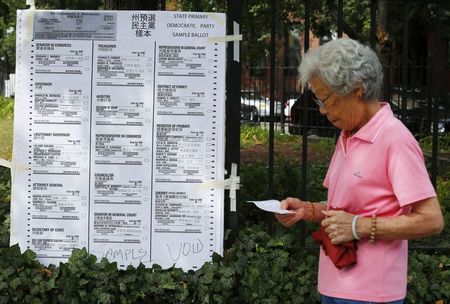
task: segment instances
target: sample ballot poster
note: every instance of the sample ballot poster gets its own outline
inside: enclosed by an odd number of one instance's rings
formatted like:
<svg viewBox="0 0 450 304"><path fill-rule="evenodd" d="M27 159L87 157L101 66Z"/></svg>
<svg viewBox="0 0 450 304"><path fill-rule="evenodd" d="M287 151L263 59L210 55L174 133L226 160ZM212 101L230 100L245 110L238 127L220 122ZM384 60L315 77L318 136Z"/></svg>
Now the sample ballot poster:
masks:
<svg viewBox="0 0 450 304"><path fill-rule="evenodd" d="M148 266L156 263L164 267L175 266L194 270L211 258L213 252L223 253L223 189L200 185L224 179L225 64L225 15L216 13L144 11L57 11L18 10L17 47L17 83L15 113L13 162L15 166L13 182L11 244L19 243L22 250L32 249L44 264L66 262L73 248L83 248L100 258L105 257L123 267L143 263Z"/></svg>

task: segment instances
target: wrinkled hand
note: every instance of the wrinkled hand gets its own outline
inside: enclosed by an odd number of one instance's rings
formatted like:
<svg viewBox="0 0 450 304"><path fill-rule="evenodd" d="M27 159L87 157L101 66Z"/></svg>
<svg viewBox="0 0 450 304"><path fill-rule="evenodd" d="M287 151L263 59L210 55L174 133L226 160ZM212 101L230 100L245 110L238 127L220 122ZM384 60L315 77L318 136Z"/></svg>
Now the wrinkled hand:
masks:
<svg viewBox="0 0 450 304"><path fill-rule="evenodd" d="M281 208L284 209L295 211L295 213L287 214L275 214L276 219L285 227L290 227L299 221L307 217L307 208L310 203L299 199L289 197L281 201Z"/></svg>
<svg viewBox="0 0 450 304"><path fill-rule="evenodd" d="M339 245L354 239L352 232L352 223L353 215L344 211L328 210L330 211L321 211L327 218L322 220L321 224L331 240L332 244Z"/></svg>

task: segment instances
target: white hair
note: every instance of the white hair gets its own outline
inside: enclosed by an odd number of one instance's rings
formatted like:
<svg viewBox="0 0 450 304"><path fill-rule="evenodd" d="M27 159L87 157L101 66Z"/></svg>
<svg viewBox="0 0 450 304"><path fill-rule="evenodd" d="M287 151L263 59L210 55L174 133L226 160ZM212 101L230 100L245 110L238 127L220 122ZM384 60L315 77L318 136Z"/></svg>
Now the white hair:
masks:
<svg viewBox="0 0 450 304"><path fill-rule="evenodd" d="M300 66L300 79L304 88L312 77L318 77L323 81L335 92L341 95L346 95L351 93L359 87L363 88L363 98L366 100L372 100L378 98L381 90L383 75L382 67L379 59L375 52L371 49L354 40L347 38L339 38L339 39L331 41L317 48L311 49L305 54Z"/></svg>

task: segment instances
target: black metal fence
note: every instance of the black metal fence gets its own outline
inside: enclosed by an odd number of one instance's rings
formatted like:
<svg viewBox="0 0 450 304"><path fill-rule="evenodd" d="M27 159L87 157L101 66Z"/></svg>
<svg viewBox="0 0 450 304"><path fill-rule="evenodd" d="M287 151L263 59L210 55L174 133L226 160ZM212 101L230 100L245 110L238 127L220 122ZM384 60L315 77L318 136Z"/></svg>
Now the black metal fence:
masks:
<svg viewBox="0 0 450 304"><path fill-rule="evenodd" d="M449 24L450 1L402 1L372 0L369 7L370 13L370 45L379 54L384 70L383 100L390 103L395 115L406 125L419 140L427 140L431 146L431 151L425 153L430 165L431 182L436 186L437 177L443 175L448 177L450 168L450 156L440 152L440 140L444 135L448 139L450 127L450 36L448 32ZM308 139L313 135L329 137L336 137L336 131L325 118L321 117L315 104L311 103L309 91L302 92L299 82L298 65L287 65L291 60L286 40L275 40L275 33L285 31L276 27L275 17L277 13L276 1L272 0L272 33L270 62L257 66L243 66L241 89L241 104L246 108L251 107L258 112L258 118L251 121L269 129L269 173L268 196L273 194L274 146L273 131L277 131L301 135L304 143L301 152L301 173L303 181L307 180L308 156ZM309 48L310 36L311 0L303 0L298 5L304 5L305 17L303 21L304 34L297 37L300 46L295 49L298 53L302 47L305 53ZM377 25L381 18L389 18L386 14L386 10L394 11L402 24L395 37L390 37ZM342 37L344 33L344 0L337 0L337 37ZM427 28L420 27L422 21L414 17L419 11L427 21ZM283 58L275 59L275 43L277 48L284 48ZM308 200L308 190L305 183L301 187L301 198ZM328 37L317 37L318 43L325 43Z"/></svg>

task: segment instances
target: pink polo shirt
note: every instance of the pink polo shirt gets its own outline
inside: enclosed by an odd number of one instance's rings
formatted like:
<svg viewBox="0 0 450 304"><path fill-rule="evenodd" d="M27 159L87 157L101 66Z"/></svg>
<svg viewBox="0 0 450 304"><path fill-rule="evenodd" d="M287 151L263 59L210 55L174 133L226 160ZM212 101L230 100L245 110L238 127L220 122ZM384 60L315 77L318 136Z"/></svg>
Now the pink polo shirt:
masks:
<svg viewBox="0 0 450 304"><path fill-rule="evenodd" d="M383 103L381 108L372 119L352 136L347 138L345 150L345 133L341 132L323 185L328 189L328 205L364 217L369 217L374 213L379 217L393 217L410 212L410 204L436 195L428 175L421 150L416 140L406 127L394 117L389 104ZM407 240L390 241L378 239L374 244L369 244L367 239L361 239L358 243L357 264L339 271L321 249L319 266L318 289L320 293L329 296L364 301L382 302L398 300L406 297L407 273Z"/></svg>

